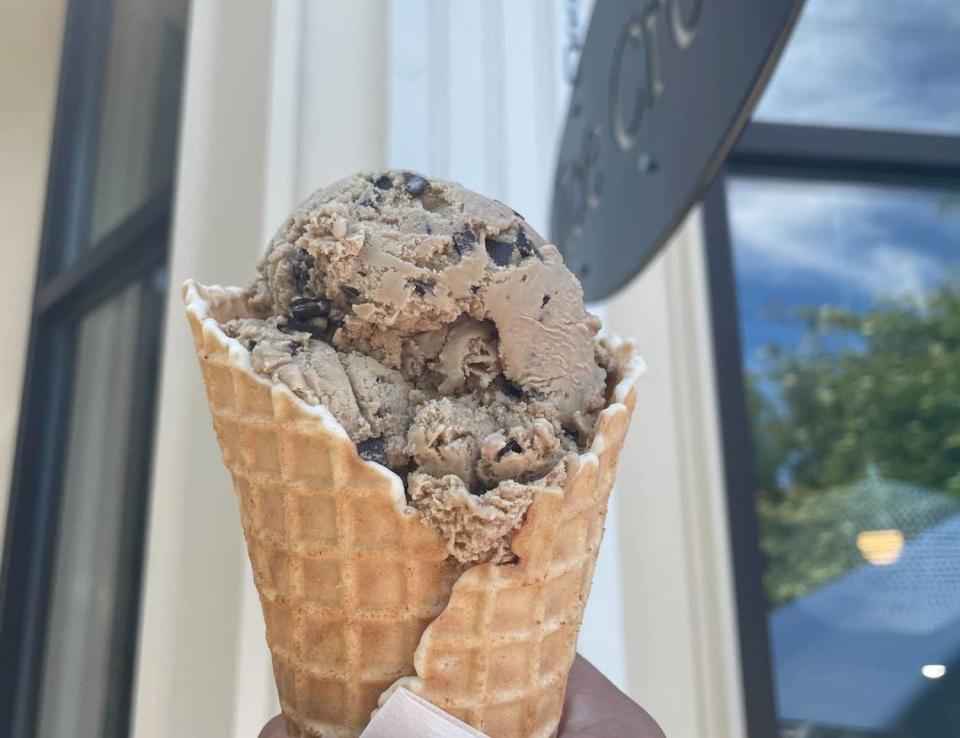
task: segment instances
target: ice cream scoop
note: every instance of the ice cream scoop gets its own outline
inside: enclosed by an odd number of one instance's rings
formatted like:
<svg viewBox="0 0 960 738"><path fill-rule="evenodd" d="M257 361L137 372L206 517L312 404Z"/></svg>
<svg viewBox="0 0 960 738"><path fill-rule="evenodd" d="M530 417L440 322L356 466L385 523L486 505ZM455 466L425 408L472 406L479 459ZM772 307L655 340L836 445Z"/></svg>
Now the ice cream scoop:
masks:
<svg viewBox="0 0 960 738"><path fill-rule="evenodd" d="M315 193L282 225L257 268L261 276L249 288L249 304L256 317L230 321L224 329L250 349L254 369L286 385L307 403L326 405L341 422L362 455L407 476L412 504L424 511L436 503L467 515L499 499L496 487L507 482L522 484L543 476L566 454L584 448L604 399L606 374L594 338L600 323L585 311L579 283L565 267L559 254L513 209L454 184L411 172L389 171L354 175ZM518 527L530 499L514 489L510 495L520 500L483 545L463 539L483 525L444 526L452 554L465 563L506 555L505 537Z"/></svg>
<svg viewBox="0 0 960 738"><path fill-rule="evenodd" d="M555 405L564 424L596 411L603 403L604 374L595 361L593 339L600 324L585 312L579 283L563 264L558 252L512 209L451 182L428 179L415 173L395 171L352 176L316 193L294 212L272 241L260 266L254 302L265 314L284 316L290 330L319 326L339 350L356 350L404 372L420 386L443 387L444 393L460 388L466 376L500 375L517 388ZM462 336L448 334L452 326L467 316L477 337L496 344L499 361L491 364L454 345Z"/></svg>

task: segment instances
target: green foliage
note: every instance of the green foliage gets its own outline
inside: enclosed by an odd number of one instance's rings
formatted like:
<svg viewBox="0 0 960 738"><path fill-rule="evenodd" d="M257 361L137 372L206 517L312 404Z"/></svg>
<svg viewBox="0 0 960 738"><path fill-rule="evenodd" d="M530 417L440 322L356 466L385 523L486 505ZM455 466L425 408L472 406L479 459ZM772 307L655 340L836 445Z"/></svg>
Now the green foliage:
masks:
<svg viewBox="0 0 960 738"><path fill-rule="evenodd" d="M857 539L860 532L895 529L908 541L920 535L930 528L960 513L960 501L938 492L885 479L871 467L863 478L852 484L823 491L797 489L777 500L762 496L758 501L758 513L761 524L762 546L767 558L765 585L769 603L774 606L787 603L863 564Z"/></svg>
<svg viewBox="0 0 960 738"><path fill-rule="evenodd" d="M827 505L822 505L821 494L801 491L777 502L767 499L759 499L758 512L761 529L761 547L766 557L764 582L768 603L771 608L787 603L838 577L860 563L855 543L850 545L857 533L849 530L850 524L841 518L832 517Z"/></svg>
<svg viewBox="0 0 960 738"><path fill-rule="evenodd" d="M770 371L764 377L776 387L776 404L758 388L758 377L747 378L748 407L751 419L763 547L768 558L767 587L772 605L786 602L862 563L853 541L859 523L827 502L831 492L865 478L868 468L876 469L882 478L947 492L960 500L960 278L956 276L922 300L884 300L862 314L827 305L799 312L809 331L800 349L786 353L770 352Z"/></svg>

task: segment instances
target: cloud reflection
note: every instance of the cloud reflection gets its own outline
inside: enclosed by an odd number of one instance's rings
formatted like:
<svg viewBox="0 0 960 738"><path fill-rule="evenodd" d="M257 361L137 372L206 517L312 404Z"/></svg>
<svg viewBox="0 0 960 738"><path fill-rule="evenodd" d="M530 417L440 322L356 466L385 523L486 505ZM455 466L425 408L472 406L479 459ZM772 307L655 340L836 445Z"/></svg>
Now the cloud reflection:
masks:
<svg viewBox="0 0 960 738"><path fill-rule="evenodd" d="M806 281L826 282L852 289L869 298L885 295L921 295L943 277L943 264L910 237L920 238L920 233L910 226L930 211L935 212L935 206L924 192L922 198L848 185L809 184L765 180L731 179L728 186L732 235L737 246L738 270L745 276L762 278L765 282L797 287Z"/></svg>
<svg viewBox="0 0 960 738"><path fill-rule="evenodd" d="M960 133L960 1L945 0L810 0L754 117L769 121L948 133Z"/></svg>

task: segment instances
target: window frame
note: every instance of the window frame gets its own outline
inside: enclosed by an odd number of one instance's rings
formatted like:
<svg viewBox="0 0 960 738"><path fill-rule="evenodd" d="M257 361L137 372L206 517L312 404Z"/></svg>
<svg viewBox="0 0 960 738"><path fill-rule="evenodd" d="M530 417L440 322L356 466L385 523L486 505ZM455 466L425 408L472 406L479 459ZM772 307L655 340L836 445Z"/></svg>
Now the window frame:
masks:
<svg viewBox="0 0 960 738"><path fill-rule="evenodd" d="M103 720L105 735L127 735L133 694L142 569L165 292L162 282L167 259L174 183L168 183L100 240L82 251L74 247L88 242L109 43L116 0L71 0L67 7L37 273L33 298L0 578L0 734L14 738L28 738L35 734L43 674L54 557L56 552L66 444L74 386L75 330L87 313L135 282L143 282L133 367L135 391L131 403L122 528L119 534L121 559L128 568L118 578L114 603L115 633L109 657L108 693ZM64 265L64 254L77 253L73 262Z"/></svg>
<svg viewBox="0 0 960 738"><path fill-rule="evenodd" d="M730 176L766 177L825 182L831 181L960 190L960 136L753 121L746 126L723 167L703 199L703 210L711 327L722 440L723 466L738 624L738 638L747 732L750 738L766 738L779 734L773 667L769 640L767 603L762 584L763 567L754 495L753 458L745 392L739 312L725 184Z"/></svg>

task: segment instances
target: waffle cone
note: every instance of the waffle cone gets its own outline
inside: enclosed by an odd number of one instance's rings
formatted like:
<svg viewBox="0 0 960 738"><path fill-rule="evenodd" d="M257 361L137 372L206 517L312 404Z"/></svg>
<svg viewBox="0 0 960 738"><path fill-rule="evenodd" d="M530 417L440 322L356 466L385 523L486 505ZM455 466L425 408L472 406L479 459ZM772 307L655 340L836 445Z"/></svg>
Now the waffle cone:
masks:
<svg viewBox="0 0 960 738"><path fill-rule="evenodd" d="M482 564L464 570L449 560L443 541L406 502L401 479L388 469L360 458L345 431L324 406L308 406L286 388L253 372L248 351L219 328L221 322L249 314L242 289L205 287L189 279L184 285L184 296L216 433L237 494L247 546L262 606L281 706L290 734L328 738L358 736L379 704L401 685L495 738L529 738L553 736L559 722L566 683L599 546L616 465L635 400L635 382L643 368L632 343L603 338L617 362L610 404L600 415L590 451L568 460L564 487L541 486L511 546L519 561L509 565Z"/></svg>

